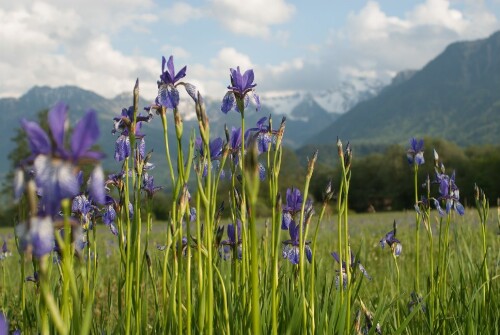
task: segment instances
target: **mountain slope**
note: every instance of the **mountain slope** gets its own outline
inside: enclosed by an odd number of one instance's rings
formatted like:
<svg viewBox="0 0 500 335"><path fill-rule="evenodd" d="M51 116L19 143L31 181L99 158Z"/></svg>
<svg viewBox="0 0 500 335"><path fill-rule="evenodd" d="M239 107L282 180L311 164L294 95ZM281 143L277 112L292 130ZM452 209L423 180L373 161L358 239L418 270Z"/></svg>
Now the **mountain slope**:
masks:
<svg viewBox="0 0 500 335"><path fill-rule="evenodd" d="M449 45L445 51L416 73L411 73L406 80L399 81L387 87L375 98L362 102L340 117L324 130L310 139L308 143L326 143L334 141L337 136L355 143L369 142L374 143L401 143L413 136L420 137L426 135L440 137L450 140L462 145L500 142L500 31L486 39L467 42L460 42Z"/></svg>

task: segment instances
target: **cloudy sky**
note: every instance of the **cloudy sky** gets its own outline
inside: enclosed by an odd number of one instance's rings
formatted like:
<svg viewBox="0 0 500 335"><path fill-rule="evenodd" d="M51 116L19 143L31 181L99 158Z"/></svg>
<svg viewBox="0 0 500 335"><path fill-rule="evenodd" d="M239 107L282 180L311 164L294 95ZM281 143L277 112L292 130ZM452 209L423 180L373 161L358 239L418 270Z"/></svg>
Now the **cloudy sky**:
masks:
<svg viewBox="0 0 500 335"><path fill-rule="evenodd" d="M228 80L230 67L254 68L259 92L327 89L354 76L388 78L400 70L419 68L438 54L451 42L486 37L500 28L500 0L470 0L456 1L436 0L414 1L381 0L377 1L317 0L205 0L183 1L131 0L17 0L1 2L0 8L0 97L18 97L35 85L77 85L107 97L131 90L136 77L140 78L142 96L155 97L157 79L161 70L161 56L174 55L176 67L188 65L188 81L198 86L203 94L214 97L223 96Z"/></svg>

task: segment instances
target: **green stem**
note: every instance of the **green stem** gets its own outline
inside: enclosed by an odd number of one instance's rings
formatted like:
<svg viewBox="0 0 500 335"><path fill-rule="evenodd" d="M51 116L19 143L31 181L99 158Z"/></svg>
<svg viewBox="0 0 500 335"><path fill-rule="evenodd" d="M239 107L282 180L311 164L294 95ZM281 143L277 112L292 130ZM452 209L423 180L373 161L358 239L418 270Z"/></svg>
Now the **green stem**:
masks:
<svg viewBox="0 0 500 335"><path fill-rule="evenodd" d="M162 123L164 140L165 150L165 154L169 169L172 188L174 188L175 181L174 176L174 172L169 149L168 130L168 124L166 116L166 107L162 106L161 113L160 112Z"/></svg>
<svg viewBox="0 0 500 335"><path fill-rule="evenodd" d="M419 231L421 221L420 220L420 215L416 212L416 221L415 240L416 244L415 257L415 265L416 269L415 278L415 289L417 296L420 292L419 279L420 275L419 266L419 256L420 252ZM419 204L418 203L418 165L414 163L414 183L415 201L415 205Z"/></svg>
<svg viewBox="0 0 500 335"><path fill-rule="evenodd" d="M399 328L400 324L400 308L399 304L400 294L400 273L398 264L397 259L397 257L393 251L392 254L393 257L396 270L397 288L397 293L395 301L396 305L397 326L396 329Z"/></svg>

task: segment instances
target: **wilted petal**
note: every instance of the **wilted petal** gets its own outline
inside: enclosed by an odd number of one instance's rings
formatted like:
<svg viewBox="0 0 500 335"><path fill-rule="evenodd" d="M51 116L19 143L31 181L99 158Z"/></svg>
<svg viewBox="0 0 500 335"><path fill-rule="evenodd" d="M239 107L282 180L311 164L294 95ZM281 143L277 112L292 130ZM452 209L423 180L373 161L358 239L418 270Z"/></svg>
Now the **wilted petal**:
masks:
<svg viewBox="0 0 500 335"><path fill-rule="evenodd" d="M196 87L196 86L193 85L188 83L184 83L184 86L186 91L192 99L193 99L196 103L198 99L197 94L198 96L198 91Z"/></svg>
<svg viewBox="0 0 500 335"><path fill-rule="evenodd" d="M455 209L459 214L459 215L463 216L465 212L464 206L459 202L457 201L455 201Z"/></svg>
<svg viewBox="0 0 500 335"><path fill-rule="evenodd" d="M291 223L293 223L292 216L289 212L283 212L282 217L282 222L281 229L286 230L288 230L290 226Z"/></svg>
<svg viewBox="0 0 500 335"><path fill-rule="evenodd" d="M436 209L437 209L440 216L444 216L445 214L445 213L442 209L440 205L438 200L437 199L433 199L434 204Z"/></svg>
<svg viewBox="0 0 500 335"><path fill-rule="evenodd" d="M109 226L109 228L110 230L113 235L118 236L118 230L114 223L110 223Z"/></svg>
<svg viewBox="0 0 500 335"><path fill-rule="evenodd" d="M358 267L365 277L369 280L373 279L371 277L366 270L363 265L359 262L358 263Z"/></svg>
<svg viewBox="0 0 500 335"><path fill-rule="evenodd" d="M235 103L235 97L233 92L227 92L222 100L221 111L226 114L234 107Z"/></svg>
<svg viewBox="0 0 500 335"><path fill-rule="evenodd" d="M309 245L306 245L305 247L306 257L310 264L312 261L312 251Z"/></svg>
<svg viewBox="0 0 500 335"><path fill-rule="evenodd" d="M253 103L254 103L256 107L256 111L259 112L261 108L260 98L258 94L253 91L252 93Z"/></svg>

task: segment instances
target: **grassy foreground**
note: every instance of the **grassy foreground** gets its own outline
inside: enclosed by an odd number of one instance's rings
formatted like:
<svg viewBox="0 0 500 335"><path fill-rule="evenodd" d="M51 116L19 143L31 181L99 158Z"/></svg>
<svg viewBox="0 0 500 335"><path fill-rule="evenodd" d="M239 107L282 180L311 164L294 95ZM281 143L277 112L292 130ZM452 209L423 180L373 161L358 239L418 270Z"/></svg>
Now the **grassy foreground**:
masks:
<svg viewBox="0 0 500 335"><path fill-rule="evenodd" d="M402 320L412 313L409 307L415 275L414 256L415 248L413 235L415 223L414 213L410 211L366 214L350 214L350 228L353 251L358 255L372 280L364 282L360 289L358 302L355 307L363 311L361 300L380 325L383 333L396 333L397 323L396 308L399 304ZM480 303L481 280L479 276L482 263L481 234L476 212L469 209L464 217L456 216L450 230L449 281L450 294L448 303L451 333L472 334L498 333L500 321L500 286L498 278L500 274L500 236L495 215L489 219L487 225L488 262L491 266L491 285L486 315L473 315L474 306ZM116 270L119 266L119 251L114 237L106 227L100 225L97 229L99 269L97 275L96 301L93 313L92 329L97 333L119 333L121 328L119 324ZM0 235L8 240L8 247L14 254L0 261L0 299L2 308L9 316L12 328L21 328L23 316L19 314L20 289L21 285L20 256L16 251L15 243L13 228L1 228ZM320 225L316 250L317 286L317 298L334 301L335 289L335 262L331 256L336 235L336 217L324 218ZM389 251L381 248L379 242L394 219L398 224L398 237L404 248L398 260L401 281L400 296L397 296L395 265ZM149 252L153 263L161 264L164 251L159 250L156 245L161 243L166 228L166 222L154 222ZM422 311L413 316L407 325L399 330L406 334L426 334L429 330ZM148 323L148 332L153 332L156 314L154 296L144 296ZM36 304L29 303L25 318L32 327L22 333L30 333L36 329ZM282 262L280 270L283 281L289 281L288 285L293 285L294 270L289 262ZM27 302L36 302L39 298L39 290L36 283L29 282L26 288ZM420 247L423 267L429 260L429 246L424 238ZM220 261L220 271L223 278L229 277L231 272L231 262ZM269 233L265 227L265 219L259 219L259 238L264 240ZM24 266L26 276L33 276L33 265L26 259ZM428 286L428 275L420 272L420 280ZM292 324L281 326L290 333L295 332ZM221 310L223 302L217 300L215 310ZM261 259L265 260L265 248L261 248ZM57 268L54 264L52 271L57 273ZM434 230L438 232L436 219ZM323 301L325 308L330 303ZM487 315L494 318L486 320ZM162 277L159 271L157 278Z"/></svg>

